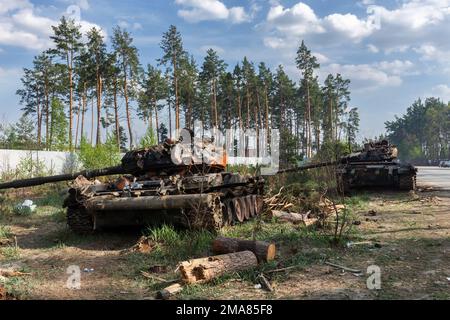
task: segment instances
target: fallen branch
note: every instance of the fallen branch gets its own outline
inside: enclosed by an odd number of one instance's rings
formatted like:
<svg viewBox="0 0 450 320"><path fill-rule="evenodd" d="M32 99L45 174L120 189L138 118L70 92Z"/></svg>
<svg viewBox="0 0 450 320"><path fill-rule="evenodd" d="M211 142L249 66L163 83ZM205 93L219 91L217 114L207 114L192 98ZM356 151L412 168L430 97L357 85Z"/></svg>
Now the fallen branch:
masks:
<svg viewBox="0 0 450 320"><path fill-rule="evenodd" d="M300 265L296 265L294 266L293 266L282 268L267 271L264 273L273 273L285 271L291 270L296 268L300 267Z"/></svg>
<svg viewBox="0 0 450 320"><path fill-rule="evenodd" d="M349 268L341 265L336 264L329 262L325 262L325 264L326 264L333 267L346 271L353 273L362 273L362 271L361 270Z"/></svg>
<svg viewBox="0 0 450 320"><path fill-rule="evenodd" d="M18 277L31 275L31 273L24 273L16 271L10 270L4 270L0 269L0 276L7 277Z"/></svg>
<svg viewBox="0 0 450 320"><path fill-rule="evenodd" d="M141 274L146 278L159 281L162 282L168 283L172 283L178 281L178 279L174 279L168 280L149 273L144 271L141 271Z"/></svg>
<svg viewBox="0 0 450 320"><path fill-rule="evenodd" d="M306 226L309 226L314 224L317 223L318 219L314 218L308 218L310 212L303 214L275 210L271 210L271 216L279 219L285 221L290 222L296 225L297 224L302 224Z"/></svg>

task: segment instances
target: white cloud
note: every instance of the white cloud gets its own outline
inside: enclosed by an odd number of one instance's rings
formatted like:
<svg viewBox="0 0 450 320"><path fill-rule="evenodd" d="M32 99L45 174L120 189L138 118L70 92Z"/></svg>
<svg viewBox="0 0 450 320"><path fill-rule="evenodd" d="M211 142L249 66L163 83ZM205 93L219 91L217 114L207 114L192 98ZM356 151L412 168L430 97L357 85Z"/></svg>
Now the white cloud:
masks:
<svg viewBox="0 0 450 320"><path fill-rule="evenodd" d="M359 65L349 64L344 65L340 64L331 64L325 67L320 71L323 79L326 74L341 74L343 77L351 80L351 88L356 92L368 91L377 89L383 87L388 87L399 86L402 84L402 80L400 76L382 70L373 64L357 64Z"/></svg>
<svg viewBox="0 0 450 320"><path fill-rule="evenodd" d="M404 61L400 60L395 60L391 61L382 61L375 64L376 67L381 70L385 72L387 72L394 75L413 75L417 74L417 71L414 71L414 63L408 60Z"/></svg>
<svg viewBox="0 0 450 320"><path fill-rule="evenodd" d="M348 38L357 42L370 35L374 30L379 27L370 20L361 20L356 16L352 14L332 14L324 18L324 24L328 26L329 32L335 32L339 33Z"/></svg>
<svg viewBox="0 0 450 320"><path fill-rule="evenodd" d="M266 30L270 35L263 39L266 45L273 48L296 47L300 39L305 39L309 42L328 45L348 45L349 42L356 43L369 40L368 48L371 52L382 51L386 53L405 52L426 42L444 45L442 39L450 37L450 0L402 0L395 8L389 9L380 5L376 5L369 1L363 1L363 5L367 12L362 16L357 16L353 13L334 13L321 17L316 14L312 8L303 2L299 2L290 7L285 7L277 3L272 5L267 15L265 24ZM450 51L450 44L446 44L446 50Z"/></svg>
<svg viewBox="0 0 450 320"><path fill-rule="evenodd" d="M84 10L88 10L90 7L89 1L87 0L78 0L77 3L77 4L80 8Z"/></svg>
<svg viewBox="0 0 450 320"><path fill-rule="evenodd" d="M289 35L300 35L308 33L322 33L326 31L321 25L320 21L312 9L306 4L299 2L291 8L285 8L281 5L271 7L267 15L267 22L275 27L276 30L281 33L289 33Z"/></svg>
<svg viewBox="0 0 450 320"><path fill-rule="evenodd" d="M447 63L450 62L450 52L446 51L443 51L432 45L428 44L425 44L418 47L413 50L421 55L421 59L427 61L435 61L443 63Z"/></svg>
<svg viewBox="0 0 450 320"><path fill-rule="evenodd" d="M59 21L40 15L41 11L36 9L32 3L27 0L10 1L0 0L0 45L4 45L20 47L32 50L41 50L47 48L51 45L51 41L49 37L52 33L51 25L57 25ZM81 26L81 30L84 34L92 27L100 28L98 25L82 20L78 22ZM80 5L87 9L88 5L88 1L78 1ZM102 33L106 36L105 32Z"/></svg>
<svg viewBox="0 0 450 320"><path fill-rule="evenodd" d="M450 86L449 86L445 84L441 84L432 88L432 96L436 96L440 98L445 102L450 102Z"/></svg>
<svg viewBox="0 0 450 320"><path fill-rule="evenodd" d="M0 14L4 14L10 11L26 8L30 6L30 3L27 1L29 0L13 0L15 1L7 0L0 0Z"/></svg>
<svg viewBox="0 0 450 320"><path fill-rule="evenodd" d="M368 44L367 47L368 50L372 53L378 53L380 50L376 46L372 44Z"/></svg>
<svg viewBox="0 0 450 320"><path fill-rule="evenodd" d="M212 49L218 53L219 55L225 52L224 48L221 47L216 45L205 45L201 47L200 48L201 52L204 53L210 49Z"/></svg>
<svg viewBox="0 0 450 320"><path fill-rule="evenodd" d="M318 62L321 64L327 63L331 60L328 57L323 54L322 54L318 52L313 52L312 54L316 57Z"/></svg>
<svg viewBox="0 0 450 320"><path fill-rule="evenodd" d="M178 15L190 23L194 23L211 20L228 20L233 23L241 23L250 21L251 19L250 15L246 13L244 7L233 7L229 8L222 2L218 0L175 0L175 4L181 5L183 9L178 10Z"/></svg>

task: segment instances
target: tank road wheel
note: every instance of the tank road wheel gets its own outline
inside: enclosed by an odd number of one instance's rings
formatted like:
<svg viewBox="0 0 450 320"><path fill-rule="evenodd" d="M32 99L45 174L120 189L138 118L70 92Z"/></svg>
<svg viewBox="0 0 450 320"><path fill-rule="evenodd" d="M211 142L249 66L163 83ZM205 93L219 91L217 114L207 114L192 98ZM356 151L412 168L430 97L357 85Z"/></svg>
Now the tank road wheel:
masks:
<svg viewBox="0 0 450 320"><path fill-rule="evenodd" d="M68 207L67 210L67 223L70 229L74 232L78 234L86 234L94 232L94 223L92 215L84 208L72 208Z"/></svg>
<svg viewBox="0 0 450 320"><path fill-rule="evenodd" d="M254 195L250 195L246 197L247 199L247 204L249 211L250 218L254 217L256 214L257 210L256 206L257 206L256 200L256 196Z"/></svg>
<svg viewBox="0 0 450 320"><path fill-rule="evenodd" d="M256 198L256 204L257 202L256 209L256 214L254 215L260 215L263 211L264 204L263 197L259 195L257 195Z"/></svg>
<svg viewBox="0 0 450 320"><path fill-rule="evenodd" d="M242 203L242 208L244 216L244 220L249 220L250 218L250 204L251 206L250 199L248 197L244 196L240 198Z"/></svg>
<svg viewBox="0 0 450 320"><path fill-rule="evenodd" d="M229 199L224 201L224 206L222 207L223 211L223 221L224 225L232 225L233 223L233 204L231 199Z"/></svg>
<svg viewBox="0 0 450 320"><path fill-rule="evenodd" d="M240 198L234 198L232 201L233 205L233 209L234 219L237 221L242 223L245 219L245 202Z"/></svg>
<svg viewBox="0 0 450 320"><path fill-rule="evenodd" d="M399 176L399 182L398 184L399 190L408 191L417 189L416 188L416 177L413 175L406 175L402 176Z"/></svg>

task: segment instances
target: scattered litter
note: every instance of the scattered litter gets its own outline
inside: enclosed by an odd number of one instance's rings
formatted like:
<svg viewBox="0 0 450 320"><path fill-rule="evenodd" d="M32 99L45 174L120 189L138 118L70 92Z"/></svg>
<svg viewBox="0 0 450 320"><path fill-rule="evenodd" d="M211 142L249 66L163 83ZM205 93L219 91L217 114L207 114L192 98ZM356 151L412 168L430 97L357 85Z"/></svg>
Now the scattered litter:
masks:
<svg viewBox="0 0 450 320"><path fill-rule="evenodd" d="M155 243L147 237L143 236L142 236L135 245L128 249L123 250L122 253L137 252L144 253L148 253L152 252L155 247Z"/></svg>
<svg viewBox="0 0 450 320"><path fill-rule="evenodd" d="M16 206L15 205L14 211L16 214L21 215L29 215L33 213L36 209L37 207L33 202L32 200L25 200L23 203Z"/></svg>
<svg viewBox="0 0 450 320"><path fill-rule="evenodd" d="M149 271L153 273L166 273L168 271L168 267L163 265L154 265L149 268Z"/></svg>
<svg viewBox="0 0 450 320"><path fill-rule="evenodd" d="M84 268L83 271L87 273L91 273L95 271L94 270L93 268Z"/></svg>
<svg viewBox="0 0 450 320"><path fill-rule="evenodd" d="M369 210L367 214L365 215L368 216L377 216L377 211L373 210Z"/></svg>
<svg viewBox="0 0 450 320"><path fill-rule="evenodd" d="M258 275L257 280L262 288L267 291L269 292L273 292L274 290L272 286L266 277L262 273Z"/></svg>
<svg viewBox="0 0 450 320"><path fill-rule="evenodd" d="M447 279L450 283L450 277L447 277Z"/></svg>
<svg viewBox="0 0 450 320"><path fill-rule="evenodd" d="M257 289L261 289L262 287L262 285L261 284L258 284L254 285L254 288Z"/></svg>

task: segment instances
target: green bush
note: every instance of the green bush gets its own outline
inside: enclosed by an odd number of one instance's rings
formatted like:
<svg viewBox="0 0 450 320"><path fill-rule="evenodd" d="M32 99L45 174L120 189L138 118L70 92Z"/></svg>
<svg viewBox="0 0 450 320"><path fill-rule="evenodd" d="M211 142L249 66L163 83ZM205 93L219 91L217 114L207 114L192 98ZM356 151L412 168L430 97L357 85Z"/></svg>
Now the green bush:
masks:
<svg viewBox="0 0 450 320"><path fill-rule="evenodd" d="M141 139L139 144L141 148L148 148L154 146L158 144L155 132L154 131L154 130L149 127L146 132L146 133Z"/></svg>
<svg viewBox="0 0 450 320"><path fill-rule="evenodd" d="M77 154L82 165L86 169L96 169L118 165L121 159L121 155L118 147L114 137L113 136L109 136L104 144L100 144L96 146L92 146L84 137L81 139L80 148Z"/></svg>

